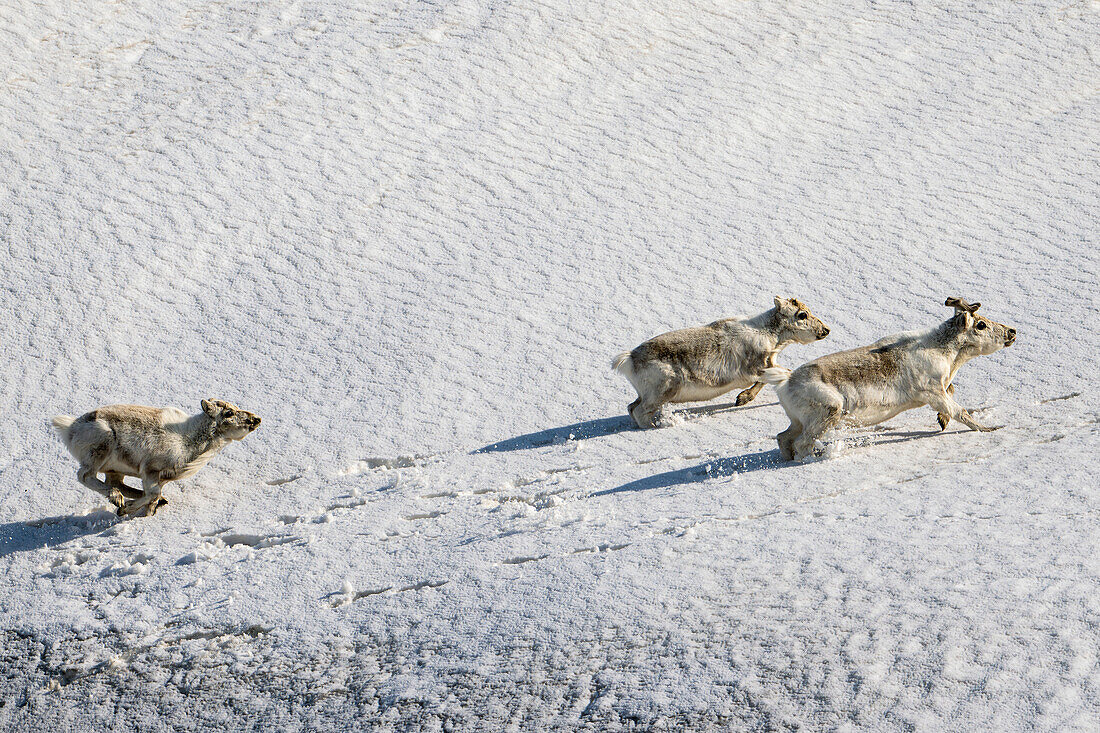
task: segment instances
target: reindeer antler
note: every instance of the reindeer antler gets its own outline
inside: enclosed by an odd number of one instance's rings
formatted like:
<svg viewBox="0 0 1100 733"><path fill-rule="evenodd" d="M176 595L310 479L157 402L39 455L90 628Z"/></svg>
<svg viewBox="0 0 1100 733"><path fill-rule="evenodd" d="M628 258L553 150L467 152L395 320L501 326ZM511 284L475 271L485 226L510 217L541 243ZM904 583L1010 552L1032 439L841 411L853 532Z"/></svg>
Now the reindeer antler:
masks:
<svg viewBox="0 0 1100 733"><path fill-rule="evenodd" d="M954 307L957 312L968 312L972 314L977 311L981 304L979 303L970 304L962 298L956 297L948 297L945 302L946 306Z"/></svg>

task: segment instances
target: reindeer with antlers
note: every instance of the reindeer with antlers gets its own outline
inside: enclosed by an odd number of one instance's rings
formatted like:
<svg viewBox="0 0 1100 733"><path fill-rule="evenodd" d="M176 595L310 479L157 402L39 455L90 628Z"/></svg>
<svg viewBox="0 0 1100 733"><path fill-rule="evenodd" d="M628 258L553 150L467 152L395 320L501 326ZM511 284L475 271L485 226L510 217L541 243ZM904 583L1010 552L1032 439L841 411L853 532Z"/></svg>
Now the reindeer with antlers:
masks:
<svg viewBox="0 0 1100 733"><path fill-rule="evenodd" d="M973 430L988 431L997 429L980 425L964 408L954 401L952 379L961 366L978 355L990 354L1015 342L1016 330L978 315L979 303L970 304L961 298L951 297L944 304L956 309L953 317L936 327L889 336L871 345L824 356L801 366L792 372L778 367L765 369L764 380L776 386L778 397L790 421L790 426L776 437L784 460L801 460L812 454L815 441L838 424L869 425L880 423L904 411L927 405L936 409L942 430L953 417Z"/></svg>

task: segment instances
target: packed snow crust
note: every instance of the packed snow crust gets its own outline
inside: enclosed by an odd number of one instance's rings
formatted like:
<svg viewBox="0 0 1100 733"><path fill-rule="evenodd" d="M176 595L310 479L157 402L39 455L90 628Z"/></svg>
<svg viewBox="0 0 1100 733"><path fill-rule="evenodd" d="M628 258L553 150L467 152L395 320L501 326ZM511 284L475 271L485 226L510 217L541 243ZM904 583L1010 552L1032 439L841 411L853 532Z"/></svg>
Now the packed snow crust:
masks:
<svg viewBox="0 0 1100 733"><path fill-rule="evenodd" d="M767 3L666 0L579 2L19 2L0 5L0 345L0 730L416 729L1095 730L1100 726L1100 400L1097 395L1100 184L1100 3L1082 2ZM947 295L983 302L983 314L1018 328L1018 344L963 368L955 396L999 432L938 431L930 409L831 437L822 460L783 465L772 437L787 424L770 388L742 409L727 399L675 409L665 429L634 431L625 414L631 387L607 368L611 355L665 330L768 308L774 294L799 297L833 329L828 340L783 352L785 366L948 318ZM226 399L263 416L263 426L187 481L170 485L156 518L121 521L74 477L76 465L47 425L51 416L124 401L196 410L202 397Z"/></svg>

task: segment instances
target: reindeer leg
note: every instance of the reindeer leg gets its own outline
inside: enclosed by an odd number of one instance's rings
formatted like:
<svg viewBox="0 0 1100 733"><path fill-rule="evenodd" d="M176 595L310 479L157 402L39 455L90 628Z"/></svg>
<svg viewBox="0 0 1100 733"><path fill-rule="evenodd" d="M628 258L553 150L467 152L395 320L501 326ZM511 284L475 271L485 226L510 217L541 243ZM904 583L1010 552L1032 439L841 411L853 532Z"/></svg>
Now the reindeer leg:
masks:
<svg viewBox="0 0 1100 733"><path fill-rule="evenodd" d="M764 386L764 382L756 382L751 386L738 394L735 402L735 406L741 406L750 402L756 397Z"/></svg>
<svg viewBox="0 0 1100 733"><path fill-rule="evenodd" d="M120 507L120 512L124 502L123 496L118 489L98 479L97 474L97 467L93 464L82 464L78 471L78 479L82 484L107 498L115 507Z"/></svg>
<svg viewBox="0 0 1100 733"><path fill-rule="evenodd" d="M987 427L980 424L970 415L968 411L956 403L946 390L941 393L930 393L926 398L927 403L940 414L957 419L972 430L986 432L997 430L1002 426ZM941 421L941 427L945 427L945 422Z"/></svg>
<svg viewBox="0 0 1100 733"><path fill-rule="evenodd" d="M816 406L815 414L811 414L798 437L793 439L792 445L794 456L794 460L801 461L814 454L814 443L839 423L842 413L841 405L832 404L822 404Z"/></svg>
<svg viewBox="0 0 1100 733"><path fill-rule="evenodd" d="M791 417L789 427L785 430L776 436L782 459L786 461L790 461L794 460L794 442L801 434L803 427L801 423L797 418Z"/></svg>
<svg viewBox="0 0 1100 733"><path fill-rule="evenodd" d="M657 419L662 406L674 397L680 385L668 367L652 366L641 371L635 370L634 386L638 394L638 398L630 407L630 414L637 426L644 429L657 427Z"/></svg>
<svg viewBox="0 0 1100 733"><path fill-rule="evenodd" d="M110 472L105 472L105 480L107 484L121 493L124 498L132 500L140 498L144 493L139 490L134 488L124 483L124 474L110 470Z"/></svg>
<svg viewBox="0 0 1100 733"><path fill-rule="evenodd" d="M142 474L143 492L143 497L119 508L118 512L119 516L134 515L142 509L146 510L146 516L152 516L155 512L161 498L162 484L159 471L143 470Z"/></svg>
<svg viewBox="0 0 1100 733"><path fill-rule="evenodd" d="M991 432L999 429L1004 426L984 426L978 423L965 409L960 406L955 416L958 420L968 427L975 431L987 432Z"/></svg>
<svg viewBox="0 0 1100 733"><path fill-rule="evenodd" d="M951 419L951 417L948 413L942 412L937 413L937 420L940 426L941 432L945 430ZM949 395L953 395L955 391L955 388L953 384L948 384L946 388L946 393Z"/></svg>
<svg viewBox="0 0 1100 733"><path fill-rule="evenodd" d="M676 393L678 386L670 385L655 395L651 395L631 412L632 416L639 427L644 428L657 428L661 409Z"/></svg>

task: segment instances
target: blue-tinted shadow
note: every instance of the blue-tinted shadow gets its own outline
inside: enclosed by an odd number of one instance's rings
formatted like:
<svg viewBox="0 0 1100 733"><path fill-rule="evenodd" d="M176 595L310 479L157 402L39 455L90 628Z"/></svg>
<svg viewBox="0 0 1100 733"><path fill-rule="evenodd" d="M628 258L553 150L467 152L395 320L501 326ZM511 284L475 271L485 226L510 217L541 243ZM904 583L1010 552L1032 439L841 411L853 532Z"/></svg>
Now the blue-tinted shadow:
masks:
<svg viewBox="0 0 1100 733"><path fill-rule="evenodd" d="M691 467L670 471L639 479L617 487L593 493L594 497L626 492L644 491L704 481L715 478L743 474L766 469L779 469L797 464L781 460L778 448L739 456L713 460Z"/></svg>
<svg viewBox="0 0 1100 733"><path fill-rule="evenodd" d="M476 449L472 453L501 452L523 450L564 443L571 440L581 440L610 435L637 429L629 415L624 415L597 419L531 433L507 439ZM742 411L779 404L775 402L760 402L739 407L732 403L717 403L676 409L675 412L685 415L712 415L735 410Z"/></svg>
<svg viewBox="0 0 1100 733"><path fill-rule="evenodd" d="M629 416L624 415L613 417L598 419L526 434L503 440L477 449L473 453L502 452L524 450L562 443L572 440L579 440L608 435L636 429Z"/></svg>
<svg viewBox="0 0 1100 733"><path fill-rule="evenodd" d="M77 538L101 532L117 522L118 518L111 512L105 510L93 514L81 516L55 516L29 522L11 522L0 524L0 558L15 554L63 544Z"/></svg>

